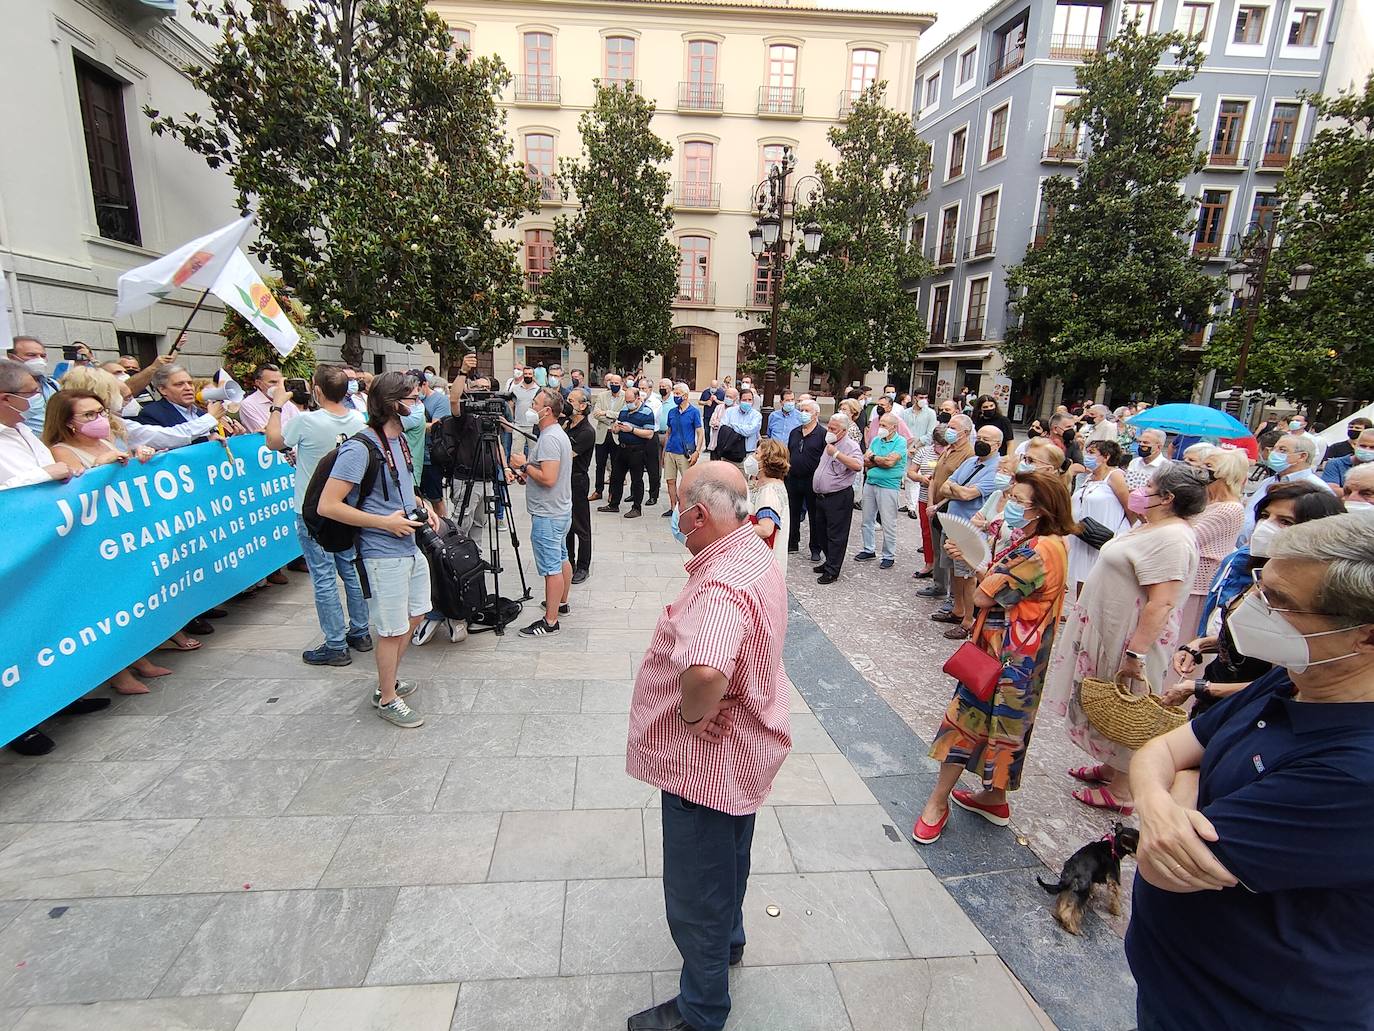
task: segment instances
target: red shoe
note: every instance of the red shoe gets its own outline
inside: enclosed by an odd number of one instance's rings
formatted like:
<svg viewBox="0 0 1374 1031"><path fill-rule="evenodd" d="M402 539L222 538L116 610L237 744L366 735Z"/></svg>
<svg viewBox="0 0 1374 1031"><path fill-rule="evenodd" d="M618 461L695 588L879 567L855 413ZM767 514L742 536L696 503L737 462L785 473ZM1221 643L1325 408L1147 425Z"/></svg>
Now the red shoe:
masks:
<svg viewBox="0 0 1374 1031"><path fill-rule="evenodd" d="M977 814L997 826L1005 826L1009 825L1010 809L1009 804L987 805L973 801L973 792L957 789L951 792L951 798L953 802L968 811Z"/></svg>
<svg viewBox="0 0 1374 1031"><path fill-rule="evenodd" d="M919 844L930 844L939 839L949 819L950 811L946 809L944 816L935 824L929 824L919 817L912 831L912 839Z"/></svg>

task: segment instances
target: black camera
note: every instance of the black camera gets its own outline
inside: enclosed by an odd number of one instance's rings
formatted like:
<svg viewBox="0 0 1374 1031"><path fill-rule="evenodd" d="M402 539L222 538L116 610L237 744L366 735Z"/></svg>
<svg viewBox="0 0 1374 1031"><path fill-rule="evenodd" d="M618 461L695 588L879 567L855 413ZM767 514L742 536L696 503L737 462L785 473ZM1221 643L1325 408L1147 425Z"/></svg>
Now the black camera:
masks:
<svg viewBox="0 0 1374 1031"><path fill-rule="evenodd" d="M285 389L290 393L292 403L298 408L304 410L311 406L312 395L308 382L303 378L289 378L284 381Z"/></svg>
<svg viewBox="0 0 1374 1031"><path fill-rule="evenodd" d="M496 428L499 420L509 418L509 410L507 406L516 400L513 392L500 392L488 390L470 390L463 393L462 402L465 413L477 416L482 423L483 430L490 431Z"/></svg>

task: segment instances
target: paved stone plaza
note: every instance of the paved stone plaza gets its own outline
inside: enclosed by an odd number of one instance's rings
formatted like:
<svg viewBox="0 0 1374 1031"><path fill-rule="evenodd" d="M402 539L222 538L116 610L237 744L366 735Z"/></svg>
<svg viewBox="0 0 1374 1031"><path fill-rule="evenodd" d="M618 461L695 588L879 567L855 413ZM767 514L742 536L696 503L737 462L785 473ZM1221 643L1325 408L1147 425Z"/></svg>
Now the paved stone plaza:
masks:
<svg viewBox="0 0 1374 1031"><path fill-rule="evenodd" d="M151 695L116 699L112 711L50 723L57 750L34 761L5 752L0 771L0 1030L103 1029L509 1031L622 1028L626 1015L674 994L679 960L664 921L657 793L622 772L632 678L659 612L682 585L684 554L654 510L638 521L596 515L592 579L576 588L559 637L532 641L481 633L456 646L441 637L408 654L403 671L423 684L413 700L427 725L403 732L372 715L370 655L343 669L305 667L298 652L319 638L306 576L227 606L231 612L197 654L160 654L177 673L154 683ZM1130 1028L1134 989L1119 969L1120 940L1092 920L1089 941L1068 940L1054 925L1031 875L1045 867L1009 833L955 813L958 846L919 853L906 836L933 772L923 744L847 660L808 610L841 603L862 622L848 592L825 598L795 562L787 660L793 683L793 750L759 816L746 914L748 955L732 976L732 1030L765 1031L1079 1027ZM1078 977L1103 950L1115 950L1090 981ZM877 573L846 566L846 577L873 583Z"/></svg>

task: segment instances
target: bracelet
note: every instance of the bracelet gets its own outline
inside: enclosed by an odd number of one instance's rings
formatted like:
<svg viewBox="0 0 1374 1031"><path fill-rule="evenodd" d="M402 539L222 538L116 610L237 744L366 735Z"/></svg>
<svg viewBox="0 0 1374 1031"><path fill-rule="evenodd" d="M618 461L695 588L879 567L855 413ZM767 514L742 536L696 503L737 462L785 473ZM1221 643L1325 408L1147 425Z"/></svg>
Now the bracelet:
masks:
<svg viewBox="0 0 1374 1031"><path fill-rule="evenodd" d="M1124 652L1125 657L1133 660L1143 662L1146 657L1144 653L1135 652L1127 648Z"/></svg>
<svg viewBox="0 0 1374 1031"><path fill-rule="evenodd" d="M680 720L685 724L691 726L698 724L705 719L705 714L694 721L687 721L683 715L681 706L679 703L676 708L676 713Z"/></svg>

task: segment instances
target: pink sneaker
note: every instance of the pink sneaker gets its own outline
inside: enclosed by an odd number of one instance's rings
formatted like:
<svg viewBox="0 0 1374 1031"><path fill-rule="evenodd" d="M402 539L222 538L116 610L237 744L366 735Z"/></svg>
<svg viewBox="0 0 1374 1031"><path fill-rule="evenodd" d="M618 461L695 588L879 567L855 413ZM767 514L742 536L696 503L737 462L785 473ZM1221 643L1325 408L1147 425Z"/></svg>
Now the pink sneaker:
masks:
<svg viewBox="0 0 1374 1031"><path fill-rule="evenodd" d="M988 805L974 801L973 792L957 789L951 792L952 801L964 809L980 816L997 826L1007 826L1009 822L1010 812L1009 804Z"/></svg>

